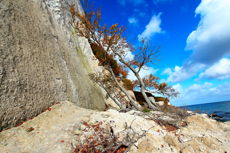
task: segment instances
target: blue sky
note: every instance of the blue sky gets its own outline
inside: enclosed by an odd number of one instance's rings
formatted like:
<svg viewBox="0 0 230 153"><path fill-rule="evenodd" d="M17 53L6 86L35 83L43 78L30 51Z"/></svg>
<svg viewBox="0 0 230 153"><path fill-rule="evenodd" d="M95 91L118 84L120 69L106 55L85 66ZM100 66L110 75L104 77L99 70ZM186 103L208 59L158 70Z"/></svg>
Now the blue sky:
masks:
<svg viewBox="0 0 230 153"><path fill-rule="evenodd" d="M161 78L161 82L165 81L171 85L180 92L180 96L171 100L172 104L177 106L230 100L230 8L230 0L98 0L94 2L96 7L102 6L102 14L103 22L109 25L117 23L121 25L127 26L127 31L131 33L131 38L135 37L140 38L145 37L150 38L152 42L161 45L161 53L160 58L163 58L158 65L150 65L147 70L141 71L141 76L152 73L157 75ZM129 78L134 79L133 74L129 73ZM139 44L138 40L133 43L135 45ZM131 59L134 56L129 55Z"/></svg>

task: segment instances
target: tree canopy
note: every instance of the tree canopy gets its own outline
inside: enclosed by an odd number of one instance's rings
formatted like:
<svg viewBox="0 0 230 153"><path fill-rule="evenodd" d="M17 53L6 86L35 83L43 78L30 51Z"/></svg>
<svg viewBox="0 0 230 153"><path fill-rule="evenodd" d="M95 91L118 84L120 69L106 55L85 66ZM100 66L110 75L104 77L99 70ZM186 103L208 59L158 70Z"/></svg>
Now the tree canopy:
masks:
<svg viewBox="0 0 230 153"><path fill-rule="evenodd" d="M144 68L149 66L158 64L160 60L159 58L160 46L153 45L149 39L143 38L139 47L134 47L132 43L128 42L128 37L123 35L127 28L123 26L118 26L118 23L114 24L109 27L106 24L102 25L101 8L93 9L93 5L92 1L88 0L80 0L80 1L85 13L81 14L78 10L75 10L74 4L69 5L69 10L72 16L70 23L74 28L76 33L80 36L87 38L91 46L95 56L99 61L100 65L104 66L107 71L108 69L110 76L103 74L90 74L91 79L105 89L110 98L112 98L118 105L122 110L124 107L124 103L122 93L126 95L131 103L136 109L141 110L138 105L136 105L134 100L130 97L125 88L121 85L117 79L120 77L124 79L123 81L129 84L129 88L139 88L142 94L150 108L157 110L157 105L154 101L150 101L146 94L146 91L150 91L154 93L162 94L168 98L173 97L177 97L179 93L173 88L166 83L159 83L159 77L151 75L141 78L139 72ZM132 80L132 85L130 85L130 80L128 82L126 78L129 70L136 76L136 80ZM132 51L130 52L135 53L135 58L130 60L126 58L127 51ZM115 88L119 88L123 93L115 92ZM119 63L115 60L118 59Z"/></svg>

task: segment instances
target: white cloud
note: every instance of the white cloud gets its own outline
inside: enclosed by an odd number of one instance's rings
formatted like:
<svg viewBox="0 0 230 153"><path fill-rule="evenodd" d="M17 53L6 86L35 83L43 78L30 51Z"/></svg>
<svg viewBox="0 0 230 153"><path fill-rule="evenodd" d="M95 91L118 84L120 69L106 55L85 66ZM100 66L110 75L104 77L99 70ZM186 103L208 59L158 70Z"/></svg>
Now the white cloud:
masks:
<svg viewBox="0 0 230 153"><path fill-rule="evenodd" d="M181 93L179 98L175 98L170 101L170 103L177 106L185 105L190 105L202 103L215 102L223 101L228 100L230 99L230 90L229 85L230 87L230 82L225 82L224 84L216 86L217 87L211 87L214 86L210 83L206 82L206 83L202 85L198 84L192 85L187 89L181 92L179 93ZM180 88L180 85L177 85L178 87L174 89L176 89Z"/></svg>
<svg viewBox="0 0 230 153"><path fill-rule="evenodd" d="M141 10L139 9L135 9L134 12L135 13L139 15L141 17L146 17L146 13L145 12L141 12Z"/></svg>
<svg viewBox="0 0 230 153"><path fill-rule="evenodd" d="M217 90L216 86L215 88L211 88L208 90L213 91L217 91Z"/></svg>
<svg viewBox="0 0 230 153"><path fill-rule="evenodd" d="M132 51L131 51L129 47L126 46L128 45L126 40L122 39L121 40L120 39L115 47L114 45L114 49L118 49L117 48L120 50L124 51L124 57L127 62L133 60L135 56ZM121 64L119 60L119 57L117 56L115 56L115 58L117 61L117 62ZM122 48L120 47L123 46Z"/></svg>
<svg viewBox="0 0 230 153"><path fill-rule="evenodd" d="M157 14L159 15L153 15L149 23L148 22L148 26L147 24L143 33L139 35L138 36L139 39L146 38L148 38L152 36L157 33L164 33L160 27L161 22L161 18L160 17L162 13Z"/></svg>
<svg viewBox="0 0 230 153"><path fill-rule="evenodd" d="M200 74L198 79L195 80L198 81L204 78L213 79L224 80L222 79L230 78L230 59L226 58L221 59L220 61L209 68L204 72Z"/></svg>
<svg viewBox="0 0 230 153"><path fill-rule="evenodd" d="M139 16L144 17L146 16L146 13L144 12L139 12Z"/></svg>
<svg viewBox="0 0 230 153"><path fill-rule="evenodd" d="M186 88L186 92L194 92L195 90L195 92L208 89L209 88L214 84L206 82L205 83L204 85L196 84L191 85L187 90Z"/></svg>
<svg viewBox="0 0 230 153"><path fill-rule="evenodd" d="M137 19L134 17L129 17L128 20L129 23L132 24L137 24L138 23L138 19Z"/></svg>
<svg viewBox="0 0 230 153"><path fill-rule="evenodd" d="M187 39L187 44L185 49L188 50L193 50L191 57L193 61L202 63L210 65L218 61L225 56L230 54L230 18L230 0L202 0L200 4L196 9L195 11L196 15L200 15L201 19L197 29L190 34Z"/></svg>
<svg viewBox="0 0 230 153"><path fill-rule="evenodd" d="M171 87L173 88L181 94L183 93L183 89L181 85L178 83L175 85Z"/></svg>
<svg viewBox="0 0 230 153"><path fill-rule="evenodd" d="M140 9L135 9L134 12L140 12Z"/></svg>
<svg viewBox="0 0 230 153"><path fill-rule="evenodd" d="M168 70L167 69L163 72L168 71L170 72L166 73L164 74L166 74L170 75L169 76L167 80L169 82L175 83L176 82L181 82L187 79L188 79L193 76L196 75L197 71L201 70L206 66L202 64L194 64L189 62L180 67L179 66L175 66L175 67L172 73L169 71L172 69Z"/></svg>
<svg viewBox="0 0 230 153"><path fill-rule="evenodd" d="M154 74L160 69L155 69L151 67L149 67L143 66L143 67L139 73L140 77L142 78L147 75ZM129 71L127 78L131 80L136 80L136 78L134 74L132 73L134 72Z"/></svg>
<svg viewBox="0 0 230 153"><path fill-rule="evenodd" d="M221 59L229 55L230 55L230 19L230 0L202 0L198 7L196 9L195 13L201 17L199 24L197 29L190 34L187 39L186 50L192 50L193 52L189 60L184 60L182 67L176 66L170 77L169 75L168 81L175 82L180 82L190 78L198 73L207 69L206 71L200 74L198 80L205 78L212 79L216 78L220 79L229 78L229 67L226 61L222 61ZM223 63L214 64L221 60Z"/></svg>
<svg viewBox="0 0 230 153"><path fill-rule="evenodd" d="M156 5L160 3L170 2L172 0L153 0L153 3Z"/></svg>
<svg viewBox="0 0 230 153"><path fill-rule="evenodd" d="M120 3L121 5L125 5L126 4L126 0L117 0L119 4Z"/></svg>
<svg viewBox="0 0 230 153"><path fill-rule="evenodd" d="M166 82L166 80L164 79L162 79L158 82L161 83Z"/></svg>
<svg viewBox="0 0 230 153"><path fill-rule="evenodd" d="M120 3L122 5L127 5L125 4L129 2L130 3L131 3L136 6L137 5L144 3L146 2L143 0L133 0L135 1L131 0L117 0L119 4Z"/></svg>
<svg viewBox="0 0 230 153"><path fill-rule="evenodd" d="M164 74L171 75L172 73L172 72L171 68L167 68L161 73Z"/></svg>
<svg viewBox="0 0 230 153"><path fill-rule="evenodd" d="M127 49L125 50L124 50L126 54L125 55L125 60L129 61L134 60L135 55L128 49Z"/></svg>

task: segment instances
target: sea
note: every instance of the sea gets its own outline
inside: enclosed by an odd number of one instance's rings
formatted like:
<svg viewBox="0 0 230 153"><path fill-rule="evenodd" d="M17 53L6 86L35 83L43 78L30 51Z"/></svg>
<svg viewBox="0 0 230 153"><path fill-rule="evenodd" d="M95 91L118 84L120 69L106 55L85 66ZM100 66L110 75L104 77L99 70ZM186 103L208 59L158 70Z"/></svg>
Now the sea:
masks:
<svg viewBox="0 0 230 153"><path fill-rule="evenodd" d="M193 111L202 114L200 113L205 113L209 115L214 114L216 120L223 121L230 121L230 101L223 101L221 102L217 102L201 104L191 105L185 106L181 106L180 108L188 110L192 110Z"/></svg>

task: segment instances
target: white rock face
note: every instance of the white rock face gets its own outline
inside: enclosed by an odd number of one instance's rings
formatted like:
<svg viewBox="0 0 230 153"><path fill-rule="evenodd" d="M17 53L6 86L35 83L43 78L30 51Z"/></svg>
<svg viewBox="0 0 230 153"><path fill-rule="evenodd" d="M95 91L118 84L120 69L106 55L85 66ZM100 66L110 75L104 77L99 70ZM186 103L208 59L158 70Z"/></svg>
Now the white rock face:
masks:
<svg viewBox="0 0 230 153"><path fill-rule="evenodd" d="M0 88L1 92L0 97L0 113L1 119L0 130L6 128L15 126L20 123L31 118L53 104L60 101L68 100L73 102L77 105L86 108L97 109L101 110L105 109L105 105L104 96L101 91L99 86L95 85L91 79L87 75L97 70L99 65L92 60L92 54L89 45L85 39L73 35L69 24L69 20L71 16L70 12L61 8L69 6L66 4L76 3L75 8L80 7L79 0L31 0L27 1L23 0L0 0L0 48L1 52L0 57Z"/></svg>
<svg viewBox="0 0 230 153"><path fill-rule="evenodd" d="M86 57L86 59L94 73L102 72L102 66L99 66L99 61L95 58L91 48L90 44L89 44L87 39L83 37L78 37L77 39L77 43L78 45L81 49Z"/></svg>
<svg viewBox="0 0 230 153"><path fill-rule="evenodd" d="M58 24L62 26L67 26L71 31L70 27L69 22L71 18L71 15L63 10L63 8L67 8L68 10L69 6L68 5L76 4L75 5L75 10L77 10L81 13L83 13L83 11L81 7L80 2L79 0L44 0L43 2L45 3L45 7L49 7L48 8L53 16L58 22ZM40 0L33 0L35 1L40 3Z"/></svg>

